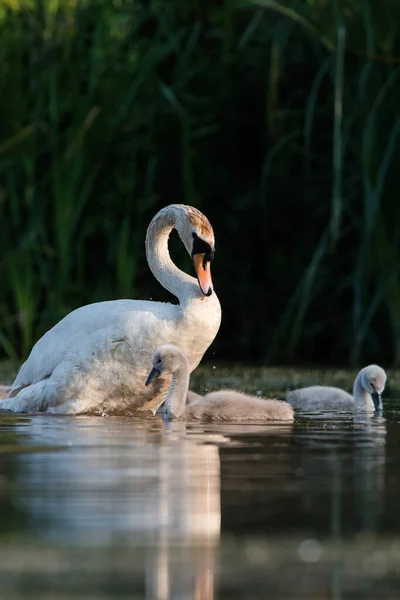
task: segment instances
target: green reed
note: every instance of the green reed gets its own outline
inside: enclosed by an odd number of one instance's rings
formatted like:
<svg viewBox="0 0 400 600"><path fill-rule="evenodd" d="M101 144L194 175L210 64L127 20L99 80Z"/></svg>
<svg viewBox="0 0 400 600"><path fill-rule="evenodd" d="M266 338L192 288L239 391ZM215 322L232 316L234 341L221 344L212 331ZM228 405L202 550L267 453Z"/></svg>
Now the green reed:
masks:
<svg viewBox="0 0 400 600"><path fill-rule="evenodd" d="M322 330L333 327L320 319L321 309L327 316L339 300L352 293L351 302L347 301L348 310L340 320L340 309L331 321L338 320L338 329L336 335L332 331L326 349L331 360L338 360L335 348L348 347L350 363L360 363L366 356L379 361L379 352L390 353L387 348L388 335L384 328L385 313L389 314L394 361L398 362L400 356L399 319L400 309L397 231L399 214L393 184L394 166L398 152L399 112L394 99L398 94L393 85L398 76L397 58L386 47L380 30L380 39L372 23L379 24L378 15L371 16L370 2L342 2L337 4L336 22L338 34L334 53L336 69L331 71L332 89L330 96L335 112L332 129L333 151L332 180L333 184L332 211L329 223L334 240L341 238L336 249L329 246L327 237L323 236L310 254L311 259L296 291L292 295L281 320L273 335L269 356L272 361L281 346L283 356L295 358L302 354L301 345L308 338L323 336ZM305 155L309 172L312 173L312 133L319 115L315 114L317 110L325 114L328 110L326 100L322 106L319 96L323 81L327 76L332 57L328 55L321 63L310 89L305 122ZM350 29L348 56L351 66L344 65L344 8L352 8L354 13L347 23ZM329 26L318 19L318 10L330 9L323 1L314 3L314 20L318 22L320 39L326 39L329 34ZM360 41L353 38L355 23L364 25L364 49ZM345 261L340 246L349 241L346 247L350 249Z"/></svg>
<svg viewBox="0 0 400 600"><path fill-rule="evenodd" d="M378 9L372 1L348 0L225 2L109 0L41 1L0 3L0 115L0 217L3 229L0 244L0 348L14 360L25 356L36 339L70 310L85 303L119 297L166 298L147 270L144 253L145 229L156 210L171 201L197 205L210 217L218 237L214 277L225 315L214 349L217 355L276 361L362 362L368 360L400 362L399 208L396 185L396 166L399 153L400 114L399 101L400 37L395 26L400 10L390 1ZM191 264L179 248L176 258L190 270Z"/></svg>

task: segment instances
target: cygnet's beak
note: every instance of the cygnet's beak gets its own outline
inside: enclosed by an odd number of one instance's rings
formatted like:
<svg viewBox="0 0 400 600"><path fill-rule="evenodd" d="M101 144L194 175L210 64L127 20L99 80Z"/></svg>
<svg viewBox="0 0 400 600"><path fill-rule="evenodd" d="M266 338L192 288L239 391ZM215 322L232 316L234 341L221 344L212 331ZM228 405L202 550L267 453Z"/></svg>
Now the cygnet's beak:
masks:
<svg viewBox="0 0 400 600"><path fill-rule="evenodd" d="M148 386L154 379L158 378L161 374L160 370L154 367L153 367L147 378L146 383L145 381L145 386Z"/></svg>
<svg viewBox="0 0 400 600"><path fill-rule="evenodd" d="M371 395L374 405L376 411L381 411L383 407L382 402L381 394L375 391Z"/></svg>
<svg viewBox="0 0 400 600"><path fill-rule="evenodd" d="M213 291L213 286L211 277L210 262L206 257L206 253L201 253L199 254L193 254L193 259L199 286L202 292L206 296L210 296Z"/></svg>

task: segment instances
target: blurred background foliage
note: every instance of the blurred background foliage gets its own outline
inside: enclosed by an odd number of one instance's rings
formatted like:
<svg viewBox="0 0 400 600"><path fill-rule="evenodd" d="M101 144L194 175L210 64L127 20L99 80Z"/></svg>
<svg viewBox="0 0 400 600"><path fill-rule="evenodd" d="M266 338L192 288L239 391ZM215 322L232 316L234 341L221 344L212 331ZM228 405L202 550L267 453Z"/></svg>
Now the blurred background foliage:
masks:
<svg viewBox="0 0 400 600"><path fill-rule="evenodd" d="M260 0L252 2L229 0L0 0L0 246L0 344L2 355L18 360L26 356L35 340L69 311L85 303L120 297L169 299L148 271L144 250L145 229L155 212L167 203L180 202L197 206L208 216L216 231L217 248L212 277L223 307L223 324L212 349L216 358L277 363L361 364L371 361L400 364L400 208L397 185L400 151L400 3L396 0ZM186 270L193 268L174 239L174 256Z"/></svg>

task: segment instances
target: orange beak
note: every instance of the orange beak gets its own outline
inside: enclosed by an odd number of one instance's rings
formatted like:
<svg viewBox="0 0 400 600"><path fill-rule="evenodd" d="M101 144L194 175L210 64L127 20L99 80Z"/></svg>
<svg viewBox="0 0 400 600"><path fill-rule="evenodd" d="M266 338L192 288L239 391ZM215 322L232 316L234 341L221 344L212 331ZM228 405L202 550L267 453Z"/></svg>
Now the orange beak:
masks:
<svg viewBox="0 0 400 600"><path fill-rule="evenodd" d="M197 277L198 278L199 286L203 294L207 296L211 296L213 289L210 267L210 262L205 260L205 253L193 255L193 259Z"/></svg>

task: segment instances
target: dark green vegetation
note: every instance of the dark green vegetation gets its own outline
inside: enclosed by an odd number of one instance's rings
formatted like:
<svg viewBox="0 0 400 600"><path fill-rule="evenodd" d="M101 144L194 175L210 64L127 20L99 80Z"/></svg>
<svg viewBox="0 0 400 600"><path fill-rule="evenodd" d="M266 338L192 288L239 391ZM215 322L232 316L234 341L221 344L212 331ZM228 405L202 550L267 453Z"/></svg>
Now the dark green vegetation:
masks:
<svg viewBox="0 0 400 600"><path fill-rule="evenodd" d="M171 202L191 203L204 211L214 225L217 241L214 282L223 306L223 325L214 346L217 357L279 362L308 361L342 364L373 361L400 364L400 205L396 184L400 155L400 3L396 1L329 0L244 2L199 0L99 0L3 2L0 17L0 214L1 223L0 286L0 339L3 355L18 359L26 355L38 337L71 309L92 301L123 297L167 299L149 272L144 255L145 229L157 209ZM177 246L176 255L186 269L192 268Z"/></svg>

